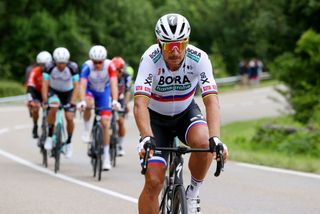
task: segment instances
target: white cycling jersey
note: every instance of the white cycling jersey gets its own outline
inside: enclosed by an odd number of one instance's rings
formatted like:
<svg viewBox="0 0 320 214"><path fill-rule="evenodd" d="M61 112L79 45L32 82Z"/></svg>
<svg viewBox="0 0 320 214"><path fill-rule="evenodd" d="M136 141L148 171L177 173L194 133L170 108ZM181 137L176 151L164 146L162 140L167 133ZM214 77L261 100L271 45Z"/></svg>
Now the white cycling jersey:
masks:
<svg viewBox="0 0 320 214"><path fill-rule="evenodd" d="M150 109L163 115L172 116L180 113L186 109L192 101L196 91L197 85L199 85L201 91L202 97L212 94L217 94L217 86L213 76L213 72L210 60L205 52L194 46L189 44L186 50L186 55L179 69L173 72L169 70L165 63L160 49L158 44L154 44L148 48L142 57L134 87L134 95L136 96L143 95L151 98L149 105Z"/></svg>

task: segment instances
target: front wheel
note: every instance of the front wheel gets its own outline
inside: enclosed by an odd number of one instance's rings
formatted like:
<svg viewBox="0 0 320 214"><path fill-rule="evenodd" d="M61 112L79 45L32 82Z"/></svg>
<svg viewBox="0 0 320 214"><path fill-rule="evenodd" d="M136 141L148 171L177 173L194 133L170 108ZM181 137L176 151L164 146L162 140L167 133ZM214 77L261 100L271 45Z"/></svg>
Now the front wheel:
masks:
<svg viewBox="0 0 320 214"><path fill-rule="evenodd" d="M174 188L174 191L173 204L172 210L174 214L187 214L188 212L187 208L187 204L185 192L185 188L181 185L179 185Z"/></svg>
<svg viewBox="0 0 320 214"><path fill-rule="evenodd" d="M61 124L58 124L56 128L56 140L55 145L53 149L54 149L55 165L55 166L54 170L56 174L59 170L60 166L60 157L62 142L62 128Z"/></svg>

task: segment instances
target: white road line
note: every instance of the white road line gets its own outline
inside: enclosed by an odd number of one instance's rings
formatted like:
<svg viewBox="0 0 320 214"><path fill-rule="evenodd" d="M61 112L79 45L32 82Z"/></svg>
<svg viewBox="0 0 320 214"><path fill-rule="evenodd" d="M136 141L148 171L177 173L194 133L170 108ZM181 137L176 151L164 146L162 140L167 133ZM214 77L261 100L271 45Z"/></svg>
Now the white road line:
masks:
<svg viewBox="0 0 320 214"><path fill-rule="evenodd" d="M320 179L320 175L316 174L301 172L285 169L275 168L266 166L262 166L250 164L244 163L236 163L236 165L242 166L244 167L251 168L255 169L268 171L280 173L293 175L298 176L306 177L311 178Z"/></svg>
<svg viewBox="0 0 320 214"><path fill-rule="evenodd" d="M55 174L54 172L44 168L36 165L28 161L0 149L0 155L1 155L18 163L35 170L51 176L54 177L58 178L62 180L67 181L74 184L103 193L107 195L122 199L123 200L131 202L137 204L138 200L135 198L110 190L99 187L79 180L73 178L62 174Z"/></svg>
<svg viewBox="0 0 320 214"><path fill-rule="evenodd" d="M2 128L4 129L0 129L0 135L10 131L8 128Z"/></svg>

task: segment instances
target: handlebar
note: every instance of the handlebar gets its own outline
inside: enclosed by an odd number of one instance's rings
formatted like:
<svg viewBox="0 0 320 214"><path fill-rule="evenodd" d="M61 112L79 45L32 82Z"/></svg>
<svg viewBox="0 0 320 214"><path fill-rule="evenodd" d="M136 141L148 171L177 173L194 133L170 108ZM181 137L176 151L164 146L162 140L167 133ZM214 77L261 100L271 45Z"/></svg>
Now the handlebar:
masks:
<svg viewBox="0 0 320 214"><path fill-rule="evenodd" d="M224 168L224 159L223 150L223 146L220 142L217 146L214 142L209 142L209 148L197 148L179 147L181 146L175 147L156 147L150 143L145 143L144 147L145 151L145 154L143 159L142 160L142 167L141 174L145 174L147 170L148 164L148 160L147 162L151 150L162 151L173 152L177 154L183 154L195 152L212 152L210 153L216 152L216 158L217 162L216 166L216 170L214 174L217 178L220 174L222 170L223 172Z"/></svg>

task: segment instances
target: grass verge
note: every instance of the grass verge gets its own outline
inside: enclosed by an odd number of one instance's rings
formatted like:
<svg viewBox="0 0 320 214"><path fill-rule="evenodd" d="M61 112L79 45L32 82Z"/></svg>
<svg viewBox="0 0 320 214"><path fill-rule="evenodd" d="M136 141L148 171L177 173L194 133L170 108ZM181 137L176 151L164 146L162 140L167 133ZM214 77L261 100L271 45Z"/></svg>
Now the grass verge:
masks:
<svg viewBox="0 0 320 214"><path fill-rule="evenodd" d="M280 152L270 148L262 148L258 146L252 145L253 144L251 140L256 132L257 127L267 123L273 123L285 125L287 124L294 125L299 127L301 125L296 123L289 117L268 118L252 121L238 122L230 124L223 126L221 130L222 134L222 139L228 146L230 154L230 160L243 162L280 168L283 168L307 172L320 173L320 162L317 158L306 155L290 155L285 152Z"/></svg>

